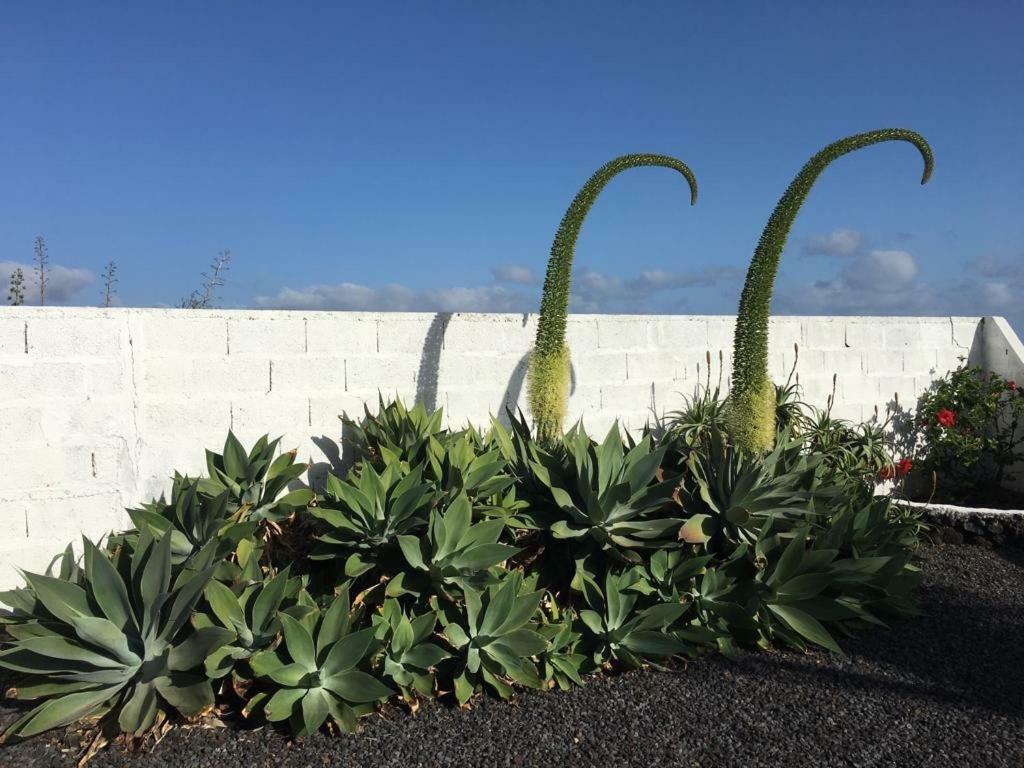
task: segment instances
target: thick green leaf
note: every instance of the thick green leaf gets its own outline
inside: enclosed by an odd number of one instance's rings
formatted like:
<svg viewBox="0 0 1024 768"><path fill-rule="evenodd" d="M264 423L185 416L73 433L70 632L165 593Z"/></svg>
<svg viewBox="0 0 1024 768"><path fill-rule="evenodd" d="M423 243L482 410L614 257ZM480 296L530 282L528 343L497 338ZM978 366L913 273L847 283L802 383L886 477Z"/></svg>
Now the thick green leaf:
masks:
<svg viewBox="0 0 1024 768"><path fill-rule="evenodd" d="M325 677L322 682L325 687L345 701L358 704L372 702L389 697L394 691L369 674L356 670L348 670Z"/></svg>

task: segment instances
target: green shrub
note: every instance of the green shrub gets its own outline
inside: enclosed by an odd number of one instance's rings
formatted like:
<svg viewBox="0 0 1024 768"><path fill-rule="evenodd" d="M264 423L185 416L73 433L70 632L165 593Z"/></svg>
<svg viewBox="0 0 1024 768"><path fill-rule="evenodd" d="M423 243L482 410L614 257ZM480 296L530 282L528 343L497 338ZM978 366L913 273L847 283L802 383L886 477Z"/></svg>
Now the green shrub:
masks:
<svg viewBox="0 0 1024 768"><path fill-rule="evenodd" d="M565 340L573 261L576 243L586 217L602 190L613 177L627 169L648 166L664 167L677 171L686 179L691 191L691 204L695 204L697 197L696 180L691 170L682 162L670 156L649 154L630 154L615 158L596 171L575 196L561 222L553 242L543 289L536 340L529 359L528 392L530 407L539 440L545 444L550 444L561 436L565 416L570 372L570 353Z"/></svg>
<svg viewBox="0 0 1024 768"><path fill-rule="evenodd" d="M775 433L775 389L768 375L768 327L772 294L779 261L793 222L816 180L831 162L841 156L876 143L898 140L912 143L923 155L925 166L921 184L928 181L932 172L933 158L929 145L918 133L903 129L881 129L844 138L829 145L816 154L806 163L786 190L770 217L761 236L749 267L740 300L734 338L734 354L728 415L729 433L733 442L744 450L762 452L770 450Z"/></svg>
<svg viewBox="0 0 1024 768"><path fill-rule="evenodd" d="M483 691L507 698L518 688L571 687L596 670L647 665L663 666L716 650L731 654L741 646L839 647L836 639L855 629L912 612L918 574L909 562L918 529L856 475L838 471L818 449L813 426L796 436L786 427L767 456L742 451L726 442L716 421L715 395L698 416L635 442L614 427L599 445L579 425L554 443L539 446L520 417L486 432L444 430L435 414L391 402L362 422L361 458L344 476L334 476L306 510L248 520L248 513L275 505L270 466L293 466L268 452L269 440L248 453L232 442L207 465L213 478L176 478L170 500L132 511L136 529L112 538L104 550L86 542L83 568L70 548L53 561L47 575L27 575L27 586L0 594L10 609L0 620L11 640L0 654L0 666L26 678L16 681L18 696L43 702L7 729L6 738L21 738L96 715L107 733L139 737L168 717L195 717L213 705L256 722L278 723L300 737L326 727L348 731L390 695L416 708L418 698L449 694L462 705ZM786 396L792 422L812 424L795 390ZM260 547L272 524L291 547ZM245 500L228 482L260 488Z"/></svg>
<svg viewBox="0 0 1024 768"><path fill-rule="evenodd" d="M213 572L211 548L196 556L193 573L173 569L169 534L155 540L145 531L141 533L132 552L113 562L87 539L83 540L85 564L78 581L26 573L32 608L24 612L24 621L6 626L13 641L0 654L0 667L26 676L26 684L18 685L17 698L43 701L5 730L4 739L21 739L83 719L100 716L104 729L142 736L156 724L158 716L173 712L194 716L214 704L214 693L203 667L206 657L234 638L234 632L217 626L193 630L189 623L193 610Z"/></svg>
<svg viewBox="0 0 1024 768"><path fill-rule="evenodd" d="M962 366L937 381L919 398L915 415L920 437L921 448L916 464L930 482L934 477L934 493L939 500L985 504L987 500L998 500L1002 484L1010 478L1010 467L1024 458L1024 388L975 366Z"/></svg>

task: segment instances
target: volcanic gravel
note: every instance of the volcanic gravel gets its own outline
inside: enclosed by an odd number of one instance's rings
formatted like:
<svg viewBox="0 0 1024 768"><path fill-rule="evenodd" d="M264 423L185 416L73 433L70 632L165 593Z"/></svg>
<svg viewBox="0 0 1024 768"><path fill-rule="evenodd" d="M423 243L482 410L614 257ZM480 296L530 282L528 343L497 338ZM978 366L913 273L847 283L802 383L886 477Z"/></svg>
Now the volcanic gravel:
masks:
<svg viewBox="0 0 1024 768"><path fill-rule="evenodd" d="M1024 548L933 545L922 548L919 560L926 577L920 596L923 616L843 642L848 659L821 653L748 653L735 663L715 656L672 672L645 671L589 680L587 686L565 693L525 693L510 704L484 698L467 711L429 702L414 716L394 707L366 721L359 734L337 737L318 735L294 743L276 730L177 728L146 752L131 754L116 745L96 755L91 767L132 766L138 768L318 768L328 766L601 766L729 766L787 768L794 766L1024 766ZM74 765L74 734L60 734L0 748L0 766L14 768ZM0 723L10 722L14 713L0 702Z"/></svg>

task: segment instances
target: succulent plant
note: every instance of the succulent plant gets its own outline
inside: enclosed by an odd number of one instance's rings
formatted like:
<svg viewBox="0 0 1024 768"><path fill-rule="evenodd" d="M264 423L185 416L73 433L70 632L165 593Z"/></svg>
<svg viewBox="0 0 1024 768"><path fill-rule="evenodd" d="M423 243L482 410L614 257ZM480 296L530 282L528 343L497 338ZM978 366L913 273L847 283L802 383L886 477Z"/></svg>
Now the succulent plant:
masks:
<svg viewBox="0 0 1024 768"><path fill-rule="evenodd" d="M596 171L578 192L565 214L553 241L544 284L536 340L529 359L528 394L531 412L540 443L550 445L560 438L565 415L569 380L570 353L565 340L572 270L575 248L584 220L603 189L613 177L627 169L648 166L664 167L679 172L690 186L691 205L697 202L697 186L693 172L681 161L671 156L652 154L628 154L613 159Z"/></svg>
<svg viewBox="0 0 1024 768"><path fill-rule="evenodd" d="M437 491L438 500L443 504L448 503L461 494L467 495L475 502L483 504L486 500L503 496L515 482L515 477L506 471L507 463L500 448L484 449L482 445L468 435L461 435L442 442L432 437L428 443L427 460L428 474ZM501 512L488 504L492 512Z"/></svg>
<svg viewBox="0 0 1024 768"><path fill-rule="evenodd" d="M406 473L399 461L391 457L379 473L371 464L362 464L357 475L343 481L332 474L328 476L325 495L319 504L309 509L309 514L325 523L327 530L317 537L319 545L310 557L316 560L345 558L345 575L352 577L365 573L390 555L395 555L399 536L415 532L426 526L428 514L434 502L434 488L422 480L422 465Z"/></svg>
<svg viewBox="0 0 1024 768"><path fill-rule="evenodd" d="M254 535L259 525L256 521L239 522L231 516L228 506L229 497L226 492L213 497L199 492L199 480L175 474L169 502L162 498L126 511L137 529L108 539L108 548L114 549L124 545L131 551L143 530L153 537L170 536L172 562L177 565L187 560L212 542L216 542L218 555L226 555L243 539Z"/></svg>
<svg viewBox="0 0 1024 768"><path fill-rule="evenodd" d="M198 482L198 491L213 497L227 493L227 509L235 519L279 522L288 518L298 510L303 509L314 499L314 492L307 488L299 488L286 493L288 486L306 472L308 465L296 463L296 451L286 452L274 459L281 438L269 441L266 435L260 437L248 453L230 430L221 454L206 450L208 476Z"/></svg>
<svg viewBox="0 0 1024 768"><path fill-rule="evenodd" d="M464 613L450 608L440 614L445 639L460 653L464 665L455 679L455 694L461 705L467 703L477 690L486 687L505 699L511 696L513 682L532 688L544 687L533 658L547 650L547 642L533 623L543 592L529 591L519 572L511 572L502 582L480 592L467 586L464 590Z"/></svg>
<svg viewBox="0 0 1024 768"><path fill-rule="evenodd" d="M824 488L811 492L821 456L808 456L803 453L802 443L783 436L773 451L766 456L750 454L729 445L721 433L715 430L699 449L691 451L686 461L688 472L683 487L683 504L694 512L679 532L680 539L693 544L703 543L720 534L733 543L753 543L767 518L782 517L798 523L815 514L825 514L827 508L816 509L840 491Z"/></svg>
<svg viewBox="0 0 1024 768"><path fill-rule="evenodd" d="M929 180L933 166L932 150L922 136L907 129L881 129L844 138L830 144L813 156L803 167L782 196L767 223L752 258L740 300L735 330L733 368L728 410L729 435L737 446L746 451L763 452L771 449L775 436L775 389L768 375L768 329L772 292L780 258L793 223L816 180L832 161L843 155L880 142L903 141L913 144L924 158L923 184Z"/></svg>
<svg viewBox="0 0 1024 768"><path fill-rule="evenodd" d="M561 610L555 601L551 600L541 606L542 623L537 627L537 631L547 642L547 647L538 657L541 675L549 687L557 686L562 690L568 690L574 685L583 685L582 672L588 660L586 655L580 652L582 633L575 627L574 617L571 612Z"/></svg>
<svg viewBox="0 0 1024 768"><path fill-rule="evenodd" d="M606 575L603 590L591 579L585 581L584 594L590 608L579 611L581 623L591 632L594 649L594 664L599 665L611 660L619 661L634 668L648 662L660 660L683 653L689 646L667 630L687 612L687 606L680 602L654 602L644 607L637 607L640 596L633 588L637 576L630 571L619 573L609 570Z"/></svg>
<svg viewBox="0 0 1024 768"><path fill-rule="evenodd" d="M273 692L262 692L248 707L260 710L270 722L288 721L293 733L301 737L316 731L329 719L343 731L354 731L358 717L373 710L377 703L394 692L377 678L360 668L374 650L374 630L370 627L354 631L355 620L351 613L347 587L322 611L312 611L299 620L285 613L278 614L284 639L277 648L256 653L250 659L250 666L255 674Z"/></svg>
<svg viewBox="0 0 1024 768"><path fill-rule="evenodd" d="M26 573L26 581L36 601L34 622L7 626L13 642L0 653L0 667L27 676L28 683L17 688L18 698L44 700L7 728L4 739L22 739L77 720L100 716L109 727L141 737L170 711L193 716L213 705L215 695L202 666L207 656L234 638L234 633L218 626L195 630L188 624L192 611L211 575L211 548L204 551L193 572L183 571L174 579L170 535L155 539L143 529L130 559L124 558L119 569L89 539L84 539L84 571L81 585L50 576Z"/></svg>
<svg viewBox="0 0 1024 768"><path fill-rule="evenodd" d="M353 448L356 459L372 463L379 468L395 459L417 465L426 459L427 447L431 438L442 439L449 433L442 426L443 410L427 411L423 404L417 402L411 410L398 398L385 403L383 396L379 396L379 413L375 415L364 405L364 417L360 422L344 414L340 417L343 423L343 440Z"/></svg>
<svg viewBox="0 0 1024 768"><path fill-rule="evenodd" d="M479 588L493 581L495 577L488 570L520 552L517 547L498 542L506 526L501 519L490 519L472 523L472 506L465 495L459 495L443 513L436 509L431 512L427 532L425 536L398 535L398 542L406 561L413 571L404 571L388 585L388 593L394 595L408 591L418 595L428 590L447 596L453 587L463 591L470 587Z"/></svg>
<svg viewBox="0 0 1024 768"><path fill-rule="evenodd" d="M407 616L396 599L388 599L382 604L381 613L372 617L376 638L381 645L382 675L397 687L407 701L413 698L414 692L424 696L432 696L435 688L434 670L438 664L451 657L449 653L437 644L429 641L437 623L437 614L431 610L420 615Z"/></svg>
<svg viewBox="0 0 1024 768"><path fill-rule="evenodd" d="M665 447L654 448L649 436L628 450L615 423L600 446L595 444L579 424L563 439L564 455L561 461L548 454L532 464L534 475L547 487L556 512L549 530L556 539L585 540L620 561L641 562L640 550L672 545L683 520L672 516L673 494L677 485L675 480L657 480L665 452Z"/></svg>
<svg viewBox="0 0 1024 768"><path fill-rule="evenodd" d="M205 661L206 671L211 678L218 678L230 673L238 661L250 658L253 654L271 646L281 632L279 613L291 605L293 618L300 618L312 609L310 601L296 602L303 589L302 578L290 577L290 566L264 582L250 584L234 589L217 580L212 580L205 586L204 594L208 610L197 613L193 620L196 627L221 626L234 634L232 641L214 651Z"/></svg>

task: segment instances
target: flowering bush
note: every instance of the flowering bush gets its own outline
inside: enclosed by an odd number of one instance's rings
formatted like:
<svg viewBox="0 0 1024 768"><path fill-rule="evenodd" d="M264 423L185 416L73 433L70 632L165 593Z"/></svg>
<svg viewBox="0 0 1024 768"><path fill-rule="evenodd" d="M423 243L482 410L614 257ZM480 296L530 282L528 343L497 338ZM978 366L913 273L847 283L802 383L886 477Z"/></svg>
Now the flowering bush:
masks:
<svg viewBox="0 0 1024 768"><path fill-rule="evenodd" d="M976 366L962 366L936 382L918 401L917 422L920 431L921 451L919 466L928 475L934 474L935 497L941 500L979 504L1000 496L1000 486L1008 479L1010 466L1024 459L1024 411L1024 392L1016 383L987 372Z"/></svg>

